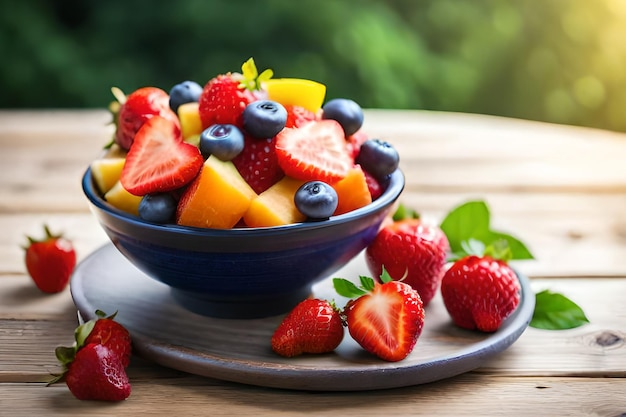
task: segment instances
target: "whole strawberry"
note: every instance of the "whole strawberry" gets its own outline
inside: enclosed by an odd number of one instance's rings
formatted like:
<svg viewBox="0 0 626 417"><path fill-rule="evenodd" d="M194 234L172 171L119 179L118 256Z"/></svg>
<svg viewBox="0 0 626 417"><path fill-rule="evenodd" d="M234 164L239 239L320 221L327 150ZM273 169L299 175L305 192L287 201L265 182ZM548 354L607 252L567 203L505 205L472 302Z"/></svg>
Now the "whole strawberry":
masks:
<svg viewBox="0 0 626 417"><path fill-rule="evenodd" d="M115 320L116 313L108 317L103 311L96 311L97 318L89 321L79 327L76 332L76 337L78 346L88 345L94 343L103 345L112 350L114 354L118 356L125 369L129 364L132 351L132 347L130 333L125 327Z"/></svg>
<svg viewBox="0 0 626 417"><path fill-rule="evenodd" d="M362 348L380 358L392 362L403 360L411 353L422 331L424 322L424 306L418 293L410 285L397 281L393 281L388 274L384 273L380 276L382 284L368 277L361 276L361 288L357 287L349 281L338 278L334 279L335 288L339 294L351 298L344 309L348 329L351 336Z"/></svg>
<svg viewBox="0 0 626 417"><path fill-rule="evenodd" d="M81 400L121 401L127 398L131 392L131 387L128 377L120 360L116 354L106 346L95 343L90 343L81 348L69 364L65 376L66 384L73 395Z"/></svg>
<svg viewBox="0 0 626 417"><path fill-rule="evenodd" d="M293 357L305 353L318 354L332 352L343 340L344 330L340 313L334 305L325 300L315 299L306 299L300 303L285 317L272 336L271 345L274 352L285 357Z"/></svg>
<svg viewBox="0 0 626 417"><path fill-rule="evenodd" d="M169 105L169 95L161 89L154 87L144 87L136 90L126 97L119 89L114 89L113 92L117 99L120 105L119 110L115 113L116 124L115 141L122 149L127 150L131 147L136 134L146 121L155 116L160 116L178 125L180 130L180 123L177 115L171 109Z"/></svg>
<svg viewBox="0 0 626 417"><path fill-rule="evenodd" d="M97 310L95 319L86 322L77 327L74 333L75 343L70 347L60 346L55 349L55 355L63 367L63 373L55 377L49 384L64 380L72 393L78 399L87 400L121 401L129 396L131 388L125 369L129 364L131 352L131 340L128 330L114 320L116 314L107 317L104 312Z"/></svg>
<svg viewBox="0 0 626 417"><path fill-rule="evenodd" d="M441 292L445 306L455 324L466 329L477 329L484 332L494 332L500 327L502 323L516 308L520 302L520 285L515 273L508 265L505 259L496 259L489 255L467 255L454 262L445 274L441 284Z"/></svg>
<svg viewBox="0 0 626 417"><path fill-rule="evenodd" d="M259 89L262 82L272 77L273 73L271 70L266 70L259 74L253 59L251 58L242 65L242 73L230 73L218 75L207 82L199 98L199 115L204 129L214 124L231 124L242 128L242 115L245 107L260 97L255 94Z"/></svg>
<svg viewBox="0 0 626 417"><path fill-rule="evenodd" d="M418 218L406 218L389 223L383 227L366 250L366 262L371 273L375 276L380 276L383 266L393 279L402 281L412 286L419 294L426 307L438 291L444 272L449 245L446 236L438 226L426 224Z"/></svg>
<svg viewBox="0 0 626 417"><path fill-rule="evenodd" d="M37 287L42 291L46 293L56 293L62 291L68 284L72 273L76 264L76 253L71 241L65 238L61 235L53 235L50 231L46 224L44 227L45 237L40 241L28 236L29 243L25 250L25 262L27 270Z"/></svg>

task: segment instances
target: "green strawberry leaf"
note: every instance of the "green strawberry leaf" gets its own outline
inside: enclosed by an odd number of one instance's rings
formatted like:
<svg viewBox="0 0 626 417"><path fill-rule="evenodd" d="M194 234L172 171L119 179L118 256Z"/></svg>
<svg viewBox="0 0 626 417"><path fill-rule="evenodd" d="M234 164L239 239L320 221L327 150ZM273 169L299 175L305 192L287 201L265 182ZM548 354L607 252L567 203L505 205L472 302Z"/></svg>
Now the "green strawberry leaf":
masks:
<svg viewBox="0 0 626 417"><path fill-rule="evenodd" d="M393 281L393 279L383 265L382 270L380 277L381 282L385 283Z"/></svg>
<svg viewBox="0 0 626 417"><path fill-rule="evenodd" d="M393 221L398 221L406 219L417 219L420 217L418 213L414 210L402 204L400 204L395 212L392 217Z"/></svg>
<svg viewBox="0 0 626 417"><path fill-rule="evenodd" d="M529 326L540 329L553 330L559 330L575 328L581 326L589 321L582 309L575 303L561 294L552 292L547 289L536 294L536 303L534 313Z"/></svg>
<svg viewBox="0 0 626 417"><path fill-rule="evenodd" d="M374 280L370 277L362 275L359 276L361 286L360 290L361 289L366 292L368 292L374 289L375 285L375 284Z"/></svg>
<svg viewBox="0 0 626 417"><path fill-rule="evenodd" d="M342 278L333 278L333 285L336 292L340 295L347 298L354 298L358 297L367 293L367 291L363 290L350 281Z"/></svg>

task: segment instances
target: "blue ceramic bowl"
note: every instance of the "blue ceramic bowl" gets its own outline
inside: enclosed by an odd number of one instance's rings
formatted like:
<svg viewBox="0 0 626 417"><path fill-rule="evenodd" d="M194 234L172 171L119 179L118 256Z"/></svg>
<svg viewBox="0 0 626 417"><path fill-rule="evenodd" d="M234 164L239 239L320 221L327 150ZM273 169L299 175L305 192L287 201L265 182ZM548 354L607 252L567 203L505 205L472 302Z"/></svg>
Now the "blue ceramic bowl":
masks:
<svg viewBox="0 0 626 417"><path fill-rule="evenodd" d="M323 221L298 223L279 227L259 228L238 228L227 230L208 229L150 223L112 207L99 194L88 168L83 177L82 186L92 211L115 246L130 262L147 275L171 287L173 297L188 309L209 316L231 318L251 318L283 314L309 295L312 285L334 273L366 247L374 238L381 223L404 188L404 177L400 169L392 174L383 194L368 206Z"/></svg>

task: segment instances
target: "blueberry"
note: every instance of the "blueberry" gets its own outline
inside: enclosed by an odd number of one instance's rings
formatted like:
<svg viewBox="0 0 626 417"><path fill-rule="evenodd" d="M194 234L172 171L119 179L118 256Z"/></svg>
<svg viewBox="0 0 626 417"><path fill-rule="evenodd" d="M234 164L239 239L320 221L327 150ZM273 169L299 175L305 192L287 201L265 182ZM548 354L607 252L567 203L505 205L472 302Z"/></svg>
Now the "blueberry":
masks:
<svg viewBox="0 0 626 417"><path fill-rule="evenodd" d="M297 209L308 218L314 220L320 220L327 219L332 216L336 209L338 204L338 196L336 192L331 186L324 182L320 181L311 181L302 185L296 192L294 197L294 201Z"/></svg>
<svg viewBox="0 0 626 417"><path fill-rule="evenodd" d="M399 165L399 155L396 149L387 142L379 139L369 139L361 145L359 153L354 161L358 164L361 165L362 169L369 173L375 178L379 180L383 180L396 170Z"/></svg>
<svg viewBox="0 0 626 417"><path fill-rule="evenodd" d="M348 99L338 98L328 101L323 107L322 118L336 120L342 127L346 136L349 136L357 132L362 126L364 118L362 109L355 101Z"/></svg>
<svg viewBox="0 0 626 417"><path fill-rule="evenodd" d="M273 137L284 128L287 120L287 111L282 105L274 101L268 100L257 100L247 105L243 112L243 127L245 131L255 138L264 139Z"/></svg>
<svg viewBox="0 0 626 417"><path fill-rule="evenodd" d="M244 136L240 129L233 125L229 124L216 124L207 128L201 133L199 143L199 148L205 160L212 155L223 161L230 161L242 151L244 146Z"/></svg>
<svg viewBox="0 0 626 417"><path fill-rule="evenodd" d="M177 201L170 193L158 193L156 194L148 194L143 197L139 205L139 216L144 220L156 223L167 223L173 221L177 206Z"/></svg>
<svg viewBox="0 0 626 417"><path fill-rule="evenodd" d="M169 103L171 109L175 112L177 112L179 106L186 103L198 101L203 89L199 84L193 81L185 81L175 85L170 91L168 96L170 96Z"/></svg>

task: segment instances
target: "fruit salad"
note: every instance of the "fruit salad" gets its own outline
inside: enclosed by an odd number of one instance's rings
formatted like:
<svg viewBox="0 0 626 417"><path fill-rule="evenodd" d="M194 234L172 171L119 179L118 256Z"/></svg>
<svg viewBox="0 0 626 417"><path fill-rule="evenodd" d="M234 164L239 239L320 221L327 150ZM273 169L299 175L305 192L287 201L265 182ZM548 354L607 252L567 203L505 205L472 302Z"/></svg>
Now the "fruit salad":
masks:
<svg viewBox="0 0 626 417"><path fill-rule="evenodd" d="M118 89L112 89L117 101L112 104L116 128L113 140L106 153L91 163L92 177L103 198L114 207L153 223L222 229L241 227L272 227L307 221L322 221L367 205L380 196L390 175L399 167L399 155L388 142L370 137L363 131L363 110L354 100L342 98L326 100L326 86L316 81L292 78L274 78L271 69L258 73L255 62L251 59L243 64L241 73L218 74L203 86L192 80L174 85L169 92L156 87L142 87L126 95Z"/></svg>

